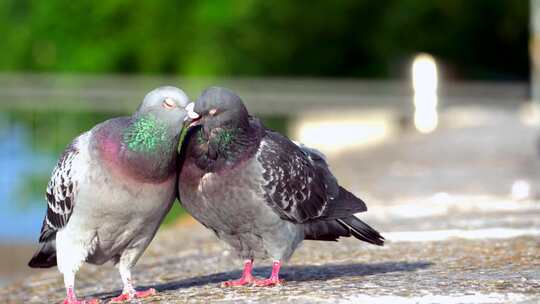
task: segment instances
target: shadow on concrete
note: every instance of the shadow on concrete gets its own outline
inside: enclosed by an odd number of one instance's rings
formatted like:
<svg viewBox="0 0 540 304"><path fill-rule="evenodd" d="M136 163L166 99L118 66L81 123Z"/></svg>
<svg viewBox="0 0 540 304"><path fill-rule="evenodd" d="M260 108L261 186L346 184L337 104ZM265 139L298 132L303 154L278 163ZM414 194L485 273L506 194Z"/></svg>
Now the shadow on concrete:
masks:
<svg viewBox="0 0 540 304"><path fill-rule="evenodd" d="M417 262L396 262L343 264L307 265L293 265L288 267L284 266L279 276L289 282L322 281L346 277L357 277L396 272L410 272L430 267L434 263L423 261ZM218 284L224 281L239 278L242 271L231 271L202 276L194 277L168 283L150 286L140 286L136 289L141 289L154 288L159 291L175 290L185 288L195 287L210 284L215 284L218 288ZM270 273L270 267L256 267L253 272L255 276L262 277L267 277ZM111 292L96 294L92 296L103 299L108 299L120 294L121 290Z"/></svg>
<svg viewBox="0 0 540 304"><path fill-rule="evenodd" d="M417 262L392 262L374 263L336 264L314 265L295 265L283 267L282 271L280 276L289 282L324 281L336 278L366 276L395 272L410 272L430 267L433 263L424 261ZM239 278L242 273L239 271L231 271L203 276L195 277L169 283L152 286L145 286L144 288L152 287L160 291L173 290L201 286L209 284L218 284L224 281ZM258 267L253 270L255 275L261 277L267 277L270 273L270 267Z"/></svg>

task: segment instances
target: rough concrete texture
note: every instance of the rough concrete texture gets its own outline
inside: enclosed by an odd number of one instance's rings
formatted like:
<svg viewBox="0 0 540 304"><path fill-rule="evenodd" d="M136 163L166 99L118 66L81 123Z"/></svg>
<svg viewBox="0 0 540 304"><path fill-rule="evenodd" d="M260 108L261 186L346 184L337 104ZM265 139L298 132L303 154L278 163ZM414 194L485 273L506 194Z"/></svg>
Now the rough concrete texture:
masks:
<svg viewBox="0 0 540 304"><path fill-rule="evenodd" d="M433 134L423 136L406 131L378 147L330 156L330 162L340 181L368 202L369 211L361 217L381 231L388 239L386 246L380 248L347 238L339 242L305 242L281 271L286 285L272 288L243 287L235 288L219 288L219 282L240 276L241 263L227 247L201 226L188 220L160 232L133 272L137 287L155 287L160 293L139 303L457 303L540 303L540 202L535 198L540 177L540 162L536 148L537 131L522 124L515 113L498 109L482 110L466 108L448 111L451 115L441 117L442 128ZM0 291L0 303L56 303L62 301L64 294L62 279L56 269L40 271ZM98 267L87 265L78 275L77 284L79 296L98 297L105 302L120 292L121 284L118 273L111 265ZM269 275L269 262L256 261L255 274L262 277ZM518 179L525 181L520 186L513 185Z"/></svg>

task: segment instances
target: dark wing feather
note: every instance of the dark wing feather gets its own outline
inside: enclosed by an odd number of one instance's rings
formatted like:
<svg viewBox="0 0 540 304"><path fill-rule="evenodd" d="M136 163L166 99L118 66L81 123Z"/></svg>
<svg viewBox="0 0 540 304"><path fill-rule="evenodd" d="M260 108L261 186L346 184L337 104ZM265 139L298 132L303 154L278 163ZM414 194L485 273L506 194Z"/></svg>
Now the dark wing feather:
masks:
<svg viewBox="0 0 540 304"><path fill-rule="evenodd" d="M73 211L75 189L76 185L73 180L73 161L78 156L77 139L66 148L53 171L52 176L49 182L46 190L47 210L42 227L39 242L46 242L54 238L57 231L66 225Z"/></svg>
<svg viewBox="0 0 540 304"><path fill-rule="evenodd" d="M301 223L328 216L328 210L334 199L339 198L340 188L336 180L329 171L321 155L309 154L314 151L304 150L284 136L272 131L267 131L261 143L261 148L258 159L264 169L263 176L265 182L263 186L267 203L283 218L294 222Z"/></svg>

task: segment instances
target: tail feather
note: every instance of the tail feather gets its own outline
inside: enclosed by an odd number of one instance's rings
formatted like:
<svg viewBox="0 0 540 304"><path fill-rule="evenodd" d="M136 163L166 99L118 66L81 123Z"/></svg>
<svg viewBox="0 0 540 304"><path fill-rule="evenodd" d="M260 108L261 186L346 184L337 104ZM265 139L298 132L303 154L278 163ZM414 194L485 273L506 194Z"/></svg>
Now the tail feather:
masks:
<svg viewBox="0 0 540 304"><path fill-rule="evenodd" d="M320 221L312 222L304 224L304 238L307 240L334 241L336 241L341 237L351 237L350 229L347 227L334 220L322 220Z"/></svg>
<svg viewBox="0 0 540 304"><path fill-rule="evenodd" d="M384 237L378 232L367 224L362 221L353 215L346 218L338 219L337 221L350 229L352 235L361 240L375 245L382 246L384 245Z"/></svg>
<svg viewBox="0 0 540 304"><path fill-rule="evenodd" d="M56 249L55 242L54 240L42 244L42 245L34 255L30 261L29 260L28 266L34 268L48 268L56 266L57 264Z"/></svg>
<svg viewBox="0 0 540 304"><path fill-rule="evenodd" d="M383 246L384 242L384 238L374 229L353 215L354 214L367 211L367 207L363 201L339 185L339 195L327 207L323 215L317 220L310 222L304 224L304 233L305 239L313 240L332 241L336 241L341 237L348 237L353 236L360 240L379 246Z"/></svg>
<svg viewBox="0 0 540 304"><path fill-rule="evenodd" d="M377 231L353 215L344 218L335 220L323 220L306 223L304 225L304 238L307 240L332 241L336 241L341 237L349 237L353 236L360 240L379 246L383 246L384 242L384 237L380 235Z"/></svg>
<svg viewBox="0 0 540 304"><path fill-rule="evenodd" d="M324 212L323 218L327 219L338 219L347 217L353 214L367 211L367 207L364 201L363 201L347 190L340 186L339 187L339 194L337 198L328 205Z"/></svg>

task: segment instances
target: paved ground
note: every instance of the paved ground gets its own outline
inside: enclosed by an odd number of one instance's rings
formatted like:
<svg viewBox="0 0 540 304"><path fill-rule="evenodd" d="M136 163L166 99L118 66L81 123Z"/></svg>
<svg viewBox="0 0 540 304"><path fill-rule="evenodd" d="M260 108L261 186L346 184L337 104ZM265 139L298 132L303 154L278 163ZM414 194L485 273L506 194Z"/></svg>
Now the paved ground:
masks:
<svg viewBox="0 0 540 304"><path fill-rule="evenodd" d="M160 291L159 295L140 302L187 303L505 303L540 303L540 202L537 198L537 190L540 180L540 161L536 149L536 131L520 123L516 115L495 109L481 112L470 108L465 111L458 109L441 118L443 128L434 134L423 136L405 132L383 146L365 150L331 156L330 162L341 182L366 199L370 210L363 218L383 233L388 239L387 246L379 248L348 239L336 243L306 242L283 269L283 277L288 281L284 286L273 288L218 288L219 282L239 276L241 266L232 253L210 233L196 223L185 221L174 227L161 231L137 267L135 277L139 286L154 287ZM50 303L62 301L64 293L61 275L53 271L37 271L33 275L0 291L0 302L5 303ZM106 302L110 297L119 293L121 286L118 274L112 266L99 267L87 266L78 276L78 294L87 297L99 297ZM256 275L265 276L269 273L268 263L264 261L256 270Z"/></svg>
<svg viewBox="0 0 540 304"><path fill-rule="evenodd" d="M350 239L337 244L308 242L297 252L292 260L283 270L283 276L287 281L286 285L278 288L257 288L253 287L224 289L218 287L219 282L239 275L239 264L224 246L214 241L211 235L197 226L162 233L137 268L136 276L140 286L152 286L161 291L159 295L148 300L144 303L162 302L167 303L234 303L254 301L265 303L285 302L298 303L332 302L336 301L374 303L385 299L393 303L413 300L428 303L448 302L453 303L505 303L514 302L537 303L540 298L540 244L537 237L521 237L499 240L451 240L436 242L391 242L382 249L360 244ZM60 276L54 272L44 272L2 291L3 303L46 303L61 302L64 292ZM118 275L112 267L87 267L80 273L78 282L80 295L107 298L118 293L121 287ZM270 270L265 266L256 269L256 274L264 277Z"/></svg>

